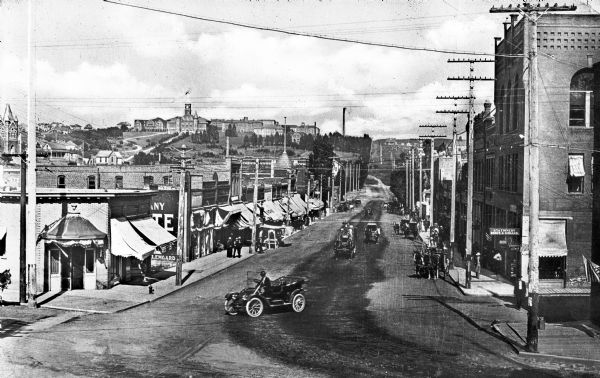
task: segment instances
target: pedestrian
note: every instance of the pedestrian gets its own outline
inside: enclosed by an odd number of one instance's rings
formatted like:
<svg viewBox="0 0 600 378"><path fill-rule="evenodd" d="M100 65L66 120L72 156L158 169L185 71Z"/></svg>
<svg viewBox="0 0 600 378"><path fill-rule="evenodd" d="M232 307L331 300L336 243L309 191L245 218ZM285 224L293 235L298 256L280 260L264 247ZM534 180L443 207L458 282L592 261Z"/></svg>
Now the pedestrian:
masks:
<svg viewBox="0 0 600 378"><path fill-rule="evenodd" d="M234 243L234 247L235 249L233 257L236 257L235 255L237 251L237 257L239 258L241 258L242 243L242 239L241 236L238 235L235 240Z"/></svg>
<svg viewBox="0 0 600 378"><path fill-rule="evenodd" d="M233 253L234 241L231 234L230 234L225 243L227 253L227 257L229 258L233 257Z"/></svg>

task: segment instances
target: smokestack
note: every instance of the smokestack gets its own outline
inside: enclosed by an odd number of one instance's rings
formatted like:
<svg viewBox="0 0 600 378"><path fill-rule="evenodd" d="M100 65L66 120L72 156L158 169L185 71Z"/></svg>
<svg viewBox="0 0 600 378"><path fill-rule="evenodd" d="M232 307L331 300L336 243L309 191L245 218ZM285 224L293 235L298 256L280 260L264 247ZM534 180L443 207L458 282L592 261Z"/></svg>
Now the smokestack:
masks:
<svg viewBox="0 0 600 378"><path fill-rule="evenodd" d="M227 136L226 139L226 157L229 157L229 151L230 143L229 136Z"/></svg>
<svg viewBox="0 0 600 378"><path fill-rule="evenodd" d="M343 110L342 128L342 135L345 136L345 119L346 107L344 107Z"/></svg>

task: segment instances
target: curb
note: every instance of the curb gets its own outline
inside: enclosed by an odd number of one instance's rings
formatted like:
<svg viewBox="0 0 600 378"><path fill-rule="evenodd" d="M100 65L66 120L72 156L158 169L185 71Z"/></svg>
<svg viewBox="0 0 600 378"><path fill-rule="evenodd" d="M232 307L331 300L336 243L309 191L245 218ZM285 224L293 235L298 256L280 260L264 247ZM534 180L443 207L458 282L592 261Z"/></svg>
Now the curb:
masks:
<svg viewBox="0 0 600 378"><path fill-rule="evenodd" d="M589 366L600 366L600 360L588 359L577 357L562 356L543 353L536 353L524 351L520 351L519 354L520 357L531 358L544 361L553 361L555 362L562 361L566 363L576 363L583 364Z"/></svg>
<svg viewBox="0 0 600 378"><path fill-rule="evenodd" d="M87 309L71 308L58 306L48 305L42 305L41 308L53 309L58 310L76 312L82 312L94 314L106 314L115 313L111 311L97 310L91 310Z"/></svg>

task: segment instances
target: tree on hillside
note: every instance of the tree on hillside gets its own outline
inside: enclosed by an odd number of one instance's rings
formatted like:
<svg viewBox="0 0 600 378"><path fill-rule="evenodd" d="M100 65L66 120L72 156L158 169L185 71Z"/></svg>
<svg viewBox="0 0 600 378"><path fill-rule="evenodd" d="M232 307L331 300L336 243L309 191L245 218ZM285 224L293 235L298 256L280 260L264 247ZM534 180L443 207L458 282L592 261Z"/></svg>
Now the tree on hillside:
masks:
<svg viewBox="0 0 600 378"><path fill-rule="evenodd" d="M317 178L321 179L321 175L323 175L323 198L327 198L326 193L329 193L330 189L327 185L328 179L331 175L334 153L333 145L326 139L320 136L316 136L318 137L314 140L312 152L309 156L308 167L310 172Z"/></svg>

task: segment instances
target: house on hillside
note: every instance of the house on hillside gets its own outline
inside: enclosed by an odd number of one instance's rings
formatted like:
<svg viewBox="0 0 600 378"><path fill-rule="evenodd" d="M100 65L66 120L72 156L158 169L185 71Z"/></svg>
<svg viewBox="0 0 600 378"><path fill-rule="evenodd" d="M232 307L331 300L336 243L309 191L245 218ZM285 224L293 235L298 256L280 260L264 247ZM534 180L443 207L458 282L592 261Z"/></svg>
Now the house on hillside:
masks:
<svg viewBox="0 0 600 378"><path fill-rule="evenodd" d="M93 161L95 165L123 165L123 158L120 152L116 151L104 150L100 150L94 157Z"/></svg>

